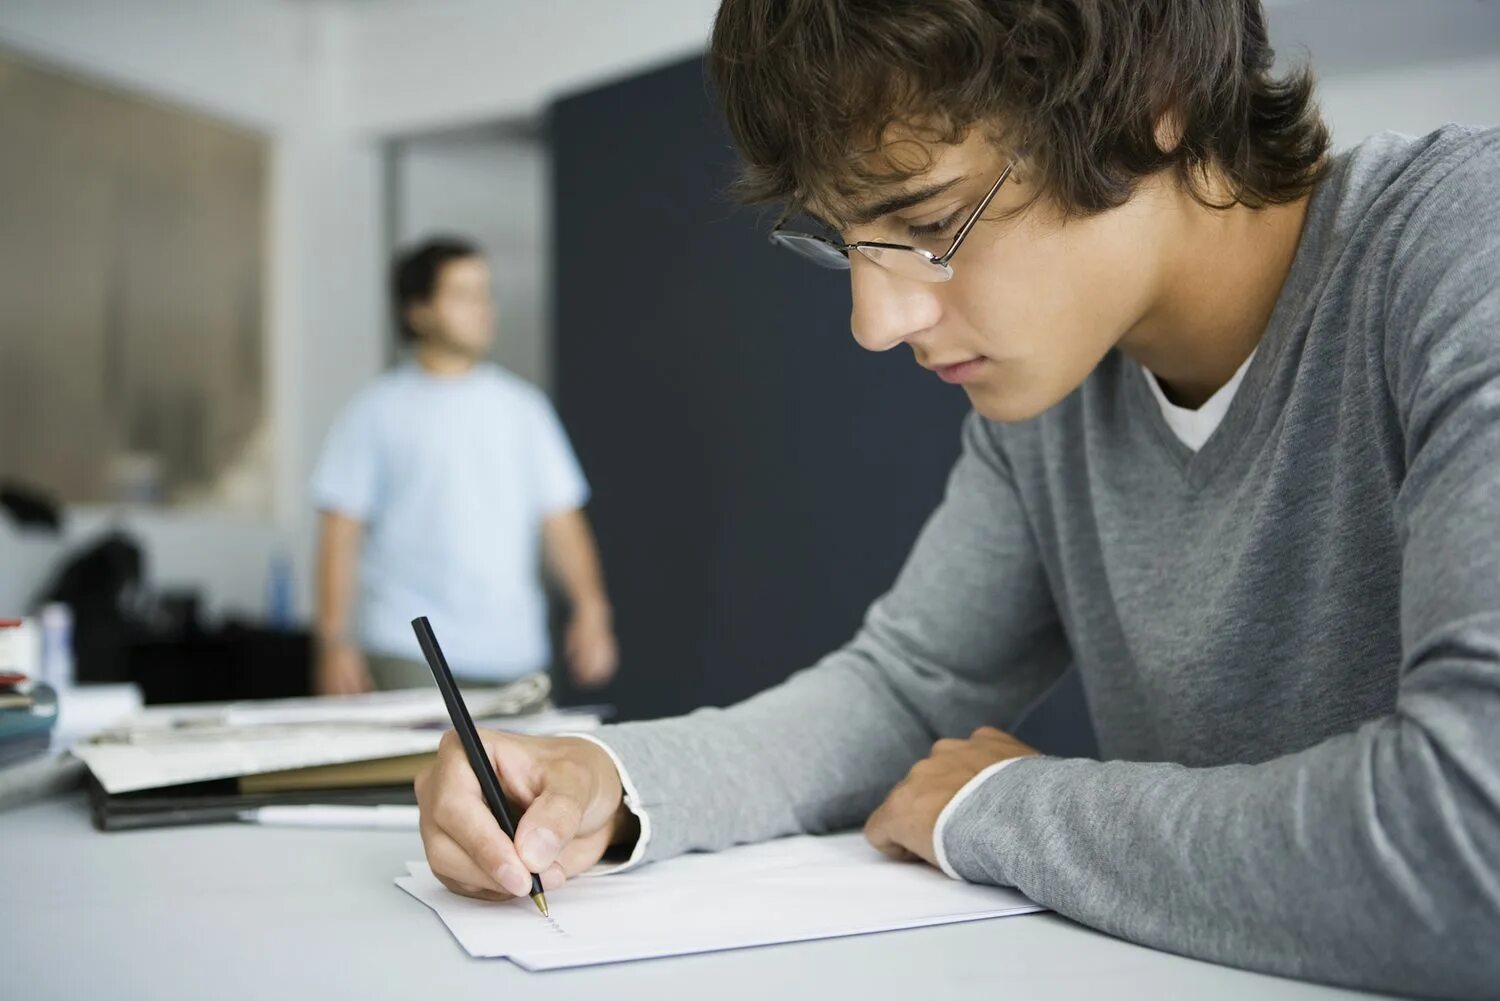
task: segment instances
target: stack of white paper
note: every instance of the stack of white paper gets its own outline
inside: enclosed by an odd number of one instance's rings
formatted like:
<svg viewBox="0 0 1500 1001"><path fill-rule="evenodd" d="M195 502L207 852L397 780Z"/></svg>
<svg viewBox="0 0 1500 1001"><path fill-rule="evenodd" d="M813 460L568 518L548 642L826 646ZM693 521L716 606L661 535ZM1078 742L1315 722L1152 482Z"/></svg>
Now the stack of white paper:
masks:
<svg viewBox="0 0 1500 1001"><path fill-rule="evenodd" d="M354 695L246 702L150 707L73 748L73 753L84 762L107 793L114 794L276 771L424 753L435 750L450 721L441 694L435 687ZM600 724L602 707L546 708L550 686L546 675L531 675L499 687L474 689L464 694L470 713L485 726L533 735L593 730Z"/></svg>
<svg viewBox="0 0 1500 1001"><path fill-rule="evenodd" d="M75 745L71 753L83 761L108 794L113 794L318 765L343 763L435 751L441 738L441 731L388 727L323 727L202 727L189 732L162 732L136 731L111 740Z"/></svg>
<svg viewBox="0 0 1500 1001"><path fill-rule="evenodd" d="M423 753L436 750L447 726L400 726L377 724L315 724L231 725L206 723L183 727L144 726L121 731L72 748L110 794L289 769ZM478 725L528 734L550 734L594 730L601 724L597 713L564 709L478 721Z"/></svg>
<svg viewBox="0 0 1500 1001"><path fill-rule="evenodd" d="M434 685L415 689L380 691L333 697L305 697L232 703L223 706L221 718L225 724L237 726L303 724L311 725L344 723L413 725L432 722L448 724L449 716L441 693ZM465 704L475 719L534 711L542 706L549 694L550 684L546 674L527 675L500 687L467 689L464 693Z"/></svg>
<svg viewBox="0 0 1500 1001"><path fill-rule="evenodd" d="M504 957L532 971L861 934L1030 913L1042 909L1017 891L956 882L924 864L892 862L874 850L858 832L827 837L796 837L709 854L689 855L602 878L577 879L548 896L558 931L526 898L497 904L450 894L423 863L409 863L409 875L396 880L397 885L435 910L462 946L475 957Z"/></svg>

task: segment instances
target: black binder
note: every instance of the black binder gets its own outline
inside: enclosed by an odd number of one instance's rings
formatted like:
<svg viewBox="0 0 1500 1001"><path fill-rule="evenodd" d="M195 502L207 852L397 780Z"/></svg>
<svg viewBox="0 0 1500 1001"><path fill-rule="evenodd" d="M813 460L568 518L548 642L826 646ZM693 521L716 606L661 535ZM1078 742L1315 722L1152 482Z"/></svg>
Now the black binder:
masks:
<svg viewBox="0 0 1500 1001"><path fill-rule="evenodd" d="M91 774L86 780L93 824L100 832L238 821L242 811L273 805L416 805L415 794L411 784L383 787L313 790L252 794L241 794L234 778L109 795Z"/></svg>

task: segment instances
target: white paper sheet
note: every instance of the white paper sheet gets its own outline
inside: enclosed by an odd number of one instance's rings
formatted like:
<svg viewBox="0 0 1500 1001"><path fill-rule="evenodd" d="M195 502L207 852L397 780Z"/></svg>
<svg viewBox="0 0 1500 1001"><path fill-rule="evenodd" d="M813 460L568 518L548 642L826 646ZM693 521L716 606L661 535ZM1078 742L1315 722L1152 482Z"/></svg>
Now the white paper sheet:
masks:
<svg viewBox="0 0 1500 1001"><path fill-rule="evenodd" d="M599 878L574 879L548 897L560 934L524 899L495 904L450 894L423 863L413 863L396 884L434 910L463 947L474 957L506 957L528 970L542 970L862 934L1022 914L1043 910L1017 891L956 882L925 864L891 862L873 849L858 832L825 837L796 837L709 854L690 855Z"/></svg>
<svg viewBox="0 0 1500 1001"><path fill-rule="evenodd" d="M51 746L52 750L67 749L75 743L128 719L141 711L143 700L141 689L133 684L94 684L61 689L58 693L59 714L57 724L52 736Z"/></svg>

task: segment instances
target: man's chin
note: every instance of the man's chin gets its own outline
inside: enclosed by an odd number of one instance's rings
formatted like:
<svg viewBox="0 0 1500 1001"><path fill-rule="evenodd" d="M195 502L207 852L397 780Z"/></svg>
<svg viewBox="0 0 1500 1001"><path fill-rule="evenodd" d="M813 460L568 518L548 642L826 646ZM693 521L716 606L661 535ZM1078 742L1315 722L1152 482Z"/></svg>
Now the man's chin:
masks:
<svg viewBox="0 0 1500 1001"><path fill-rule="evenodd" d="M985 419L1003 423L1014 423L1026 421L1038 416L1059 402L1065 394L1060 395L1047 393L1034 383L1023 389L1017 389L1009 385L1002 386L987 380L963 386L964 390L975 410Z"/></svg>
<svg viewBox="0 0 1500 1001"><path fill-rule="evenodd" d="M488 354L491 344L475 344L464 342L450 342L449 347L455 353L463 356L473 363L484 359Z"/></svg>

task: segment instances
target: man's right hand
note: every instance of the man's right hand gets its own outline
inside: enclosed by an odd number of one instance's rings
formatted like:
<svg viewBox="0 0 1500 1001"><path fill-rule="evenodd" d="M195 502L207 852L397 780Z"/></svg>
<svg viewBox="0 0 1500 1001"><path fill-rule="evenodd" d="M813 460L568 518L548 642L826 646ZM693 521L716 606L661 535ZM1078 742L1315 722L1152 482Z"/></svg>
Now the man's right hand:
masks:
<svg viewBox="0 0 1500 1001"><path fill-rule="evenodd" d="M352 644L339 643L324 646L320 651L315 677L315 693L321 695L335 695L354 694L371 691L373 686L363 652Z"/></svg>
<svg viewBox="0 0 1500 1001"><path fill-rule="evenodd" d="M530 894L530 873L540 874L544 890L550 890L593 866L612 844L630 842L637 835L634 817L624 805L620 776L610 756L596 744L579 738L523 736L480 730L481 739L508 798L521 812L515 845L507 838L485 803L478 781L454 732L447 732L441 742L436 763L418 775L415 785L420 811L420 828L429 866L441 882L456 893L493 900Z"/></svg>

